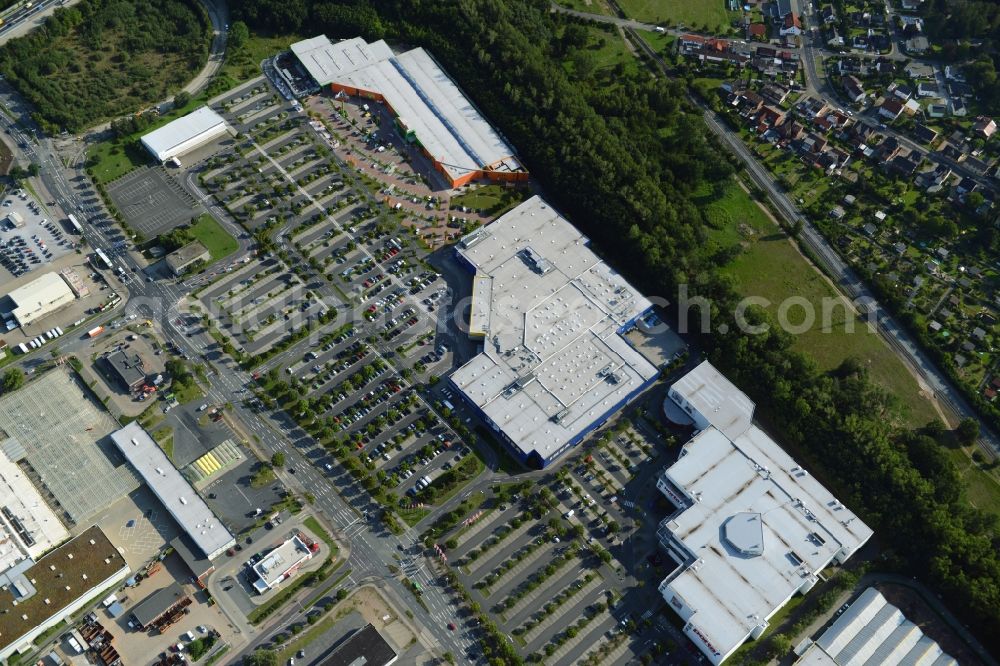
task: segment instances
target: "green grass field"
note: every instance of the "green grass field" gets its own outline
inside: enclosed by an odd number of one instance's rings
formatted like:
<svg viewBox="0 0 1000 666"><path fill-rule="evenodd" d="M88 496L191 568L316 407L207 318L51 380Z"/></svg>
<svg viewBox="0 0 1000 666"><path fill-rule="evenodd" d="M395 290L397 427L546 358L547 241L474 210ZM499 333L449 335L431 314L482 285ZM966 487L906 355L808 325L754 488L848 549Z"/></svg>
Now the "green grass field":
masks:
<svg viewBox="0 0 1000 666"><path fill-rule="evenodd" d="M594 14L609 15L612 13L605 0L558 0L558 4L564 7L578 11Z"/></svg>
<svg viewBox="0 0 1000 666"><path fill-rule="evenodd" d="M480 210L492 216L497 216L509 210L526 199L530 192L523 188L510 188L495 183L477 187L466 193L455 196L451 200L451 206L453 210L457 207L465 207L476 210Z"/></svg>
<svg viewBox="0 0 1000 666"><path fill-rule="evenodd" d="M817 322L806 331L795 336L794 348L813 358L821 369L832 369L849 357L859 358L868 365L873 379L895 394L900 400L906 425L921 425L934 418L935 413L929 401L920 394L916 380L896 355L879 336L837 304L838 294L824 276L800 254L785 234L738 185L734 184L725 188L721 195L708 194L700 199L713 228L706 251L710 253L738 243L745 249L722 270L734 279L738 290L746 296L763 297L772 303L766 309L774 316L781 302L791 297L803 298L814 306ZM802 321L802 307L789 308L788 319L794 325ZM823 301L830 304L829 327L821 327ZM853 332L848 328L853 323Z"/></svg>
<svg viewBox="0 0 1000 666"><path fill-rule="evenodd" d="M259 63L266 58L288 49L291 44L303 38L302 36L292 35L260 36L252 34L249 40L236 52L229 51L218 78L223 79L229 79L229 84L221 89L225 90L237 83L262 75Z"/></svg>
<svg viewBox="0 0 1000 666"><path fill-rule="evenodd" d="M87 152L88 159L87 166L95 183L106 184L141 166L151 165L156 162L140 142L140 137L204 105L206 99L205 94L192 99L182 107L173 109L160 117L147 128L140 132L129 136L103 141L92 145Z"/></svg>
<svg viewBox="0 0 1000 666"><path fill-rule="evenodd" d="M619 5L628 17L641 21L662 24L683 25L690 28L707 26L713 31L719 26L728 27L730 16L726 8L725 0L618 0Z"/></svg>
<svg viewBox="0 0 1000 666"><path fill-rule="evenodd" d="M214 218L206 214L202 214L190 228L191 235L202 243L210 251L212 261L217 261L235 252L238 248L238 242L228 233L222 227Z"/></svg>

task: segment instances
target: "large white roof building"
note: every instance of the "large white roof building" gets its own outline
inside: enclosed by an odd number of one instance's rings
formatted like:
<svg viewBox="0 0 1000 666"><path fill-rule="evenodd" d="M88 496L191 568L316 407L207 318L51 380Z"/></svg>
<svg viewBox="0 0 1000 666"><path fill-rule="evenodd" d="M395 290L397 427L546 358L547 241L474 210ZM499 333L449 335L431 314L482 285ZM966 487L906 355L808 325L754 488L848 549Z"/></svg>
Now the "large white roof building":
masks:
<svg viewBox="0 0 1000 666"><path fill-rule="evenodd" d="M907 665L932 666L958 666L958 661L944 652L936 642L925 634L897 608L889 603L876 588L867 588L814 643L808 646L797 663L803 666L896 666Z"/></svg>
<svg viewBox="0 0 1000 666"><path fill-rule="evenodd" d="M167 510L179 525L208 559L213 559L235 544L235 539L223 525L204 501L183 477L163 451L137 422L133 422L111 434L111 438L129 463L134 467Z"/></svg>
<svg viewBox="0 0 1000 666"><path fill-rule="evenodd" d="M395 56L383 40L368 44L358 37L333 44L324 35L292 44L291 51L319 86L329 85L336 91L383 100L391 109L403 134L419 144L454 187L477 177L520 179L527 176L512 149L429 54L420 47Z"/></svg>
<svg viewBox="0 0 1000 666"><path fill-rule="evenodd" d="M661 544L679 565L659 586L667 603L686 621L685 632L713 663L720 663L749 638L756 638L768 627L768 620L796 593L805 593L818 581L817 574L830 564L846 561L872 536L872 530L779 447L769 436L752 424L753 403L706 362L674 384L669 395L692 416L700 432L684 446L679 460L660 474L656 486L678 509L661 523L658 532Z"/></svg>
<svg viewBox="0 0 1000 666"><path fill-rule="evenodd" d="M455 251L475 273L470 336L484 339L484 350L452 374L451 383L476 407L519 458L544 466L574 445L658 377L658 369L630 345L621 334L653 305L589 249L587 239L537 195L495 221L462 239Z"/></svg>
<svg viewBox="0 0 1000 666"><path fill-rule="evenodd" d="M206 105L161 127L141 137L141 142L156 159L162 162L178 157L227 133L225 121L220 115Z"/></svg>
<svg viewBox="0 0 1000 666"><path fill-rule="evenodd" d="M76 296L61 275L55 272L50 272L44 274L24 285L11 291L8 295L15 306L12 313L21 327L25 327L67 305L75 300Z"/></svg>

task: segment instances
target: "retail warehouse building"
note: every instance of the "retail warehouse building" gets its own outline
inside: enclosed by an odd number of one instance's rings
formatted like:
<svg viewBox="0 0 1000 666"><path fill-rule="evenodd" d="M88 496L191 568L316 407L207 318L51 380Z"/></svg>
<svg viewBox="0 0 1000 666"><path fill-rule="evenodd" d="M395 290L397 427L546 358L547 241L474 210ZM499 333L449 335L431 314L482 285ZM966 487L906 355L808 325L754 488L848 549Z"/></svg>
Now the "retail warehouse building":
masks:
<svg viewBox="0 0 1000 666"><path fill-rule="evenodd" d="M418 145L454 188L479 178L503 181L524 181L528 175L510 147L426 50L418 48L396 55L383 40L371 43L355 38L333 43L324 35L292 44L291 52L319 87L331 89L334 93L363 97L384 103L393 115L400 134L407 140Z"/></svg>
<svg viewBox="0 0 1000 666"><path fill-rule="evenodd" d="M589 240L537 195L496 220L462 239L455 249L460 261L474 273L469 335L483 341L483 351L451 375L450 381L474 407L521 461L542 468L582 441L584 437L655 381L659 370L622 337L653 305L588 248Z"/></svg>
<svg viewBox="0 0 1000 666"><path fill-rule="evenodd" d="M236 544L235 539L191 486L183 477L163 451L141 426L134 422L111 434L112 441L157 497L190 540L206 559L214 559Z"/></svg>
<svg viewBox="0 0 1000 666"><path fill-rule="evenodd" d="M224 119L209 107L204 106L141 137L142 144L158 161L163 162L179 157L226 134L227 128Z"/></svg>
<svg viewBox="0 0 1000 666"><path fill-rule="evenodd" d="M664 408L669 419L694 426L698 433L683 447L679 460L659 474L657 487L677 509L657 529L661 544L677 565L658 587L670 607L685 621L684 631L714 665L722 662L748 639L760 637L769 625L768 620L797 593L806 594L816 583L823 568L847 561L872 535L871 529L752 423L754 403L706 361L672 385Z"/></svg>

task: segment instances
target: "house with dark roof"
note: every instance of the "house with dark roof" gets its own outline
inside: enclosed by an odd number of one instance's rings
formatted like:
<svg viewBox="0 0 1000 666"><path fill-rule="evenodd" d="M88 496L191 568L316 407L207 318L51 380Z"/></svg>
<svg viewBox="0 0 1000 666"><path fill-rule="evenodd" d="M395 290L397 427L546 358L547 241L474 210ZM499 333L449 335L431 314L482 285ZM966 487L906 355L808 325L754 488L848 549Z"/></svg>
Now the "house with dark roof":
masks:
<svg viewBox="0 0 1000 666"><path fill-rule="evenodd" d="M892 98L885 99L879 109L879 115L891 121L896 120L903 111L903 102L895 97L890 97Z"/></svg>
<svg viewBox="0 0 1000 666"><path fill-rule="evenodd" d="M866 93L860 80L856 77L852 75L848 75L843 78L843 84L847 97L852 103L857 104L863 101L866 97Z"/></svg>
<svg viewBox="0 0 1000 666"><path fill-rule="evenodd" d="M939 134L937 131L921 123L917 123L914 128L913 133L914 138L922 143L929 145L933 143L938 138Z"/></svg>

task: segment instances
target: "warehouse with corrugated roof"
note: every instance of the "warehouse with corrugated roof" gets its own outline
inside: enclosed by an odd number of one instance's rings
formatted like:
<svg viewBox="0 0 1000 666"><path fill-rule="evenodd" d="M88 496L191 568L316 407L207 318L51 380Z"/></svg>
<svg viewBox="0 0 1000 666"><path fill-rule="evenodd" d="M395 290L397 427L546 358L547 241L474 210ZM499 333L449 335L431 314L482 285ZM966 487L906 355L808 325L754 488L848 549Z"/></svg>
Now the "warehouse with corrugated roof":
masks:
<svg viewBox="0 0 1000 666"><path fill-rule="evenodd" d="M368 43L359 37L332 43L323 35L292 44L291 50L307 73L322 87L328 86L335 92L383 102L393 114L398 131L408 141L418 145L454 188L478 178L508 181L526 180L528 175L513 150L426 50L418 48L395 55L384 41Z"/></svg>

